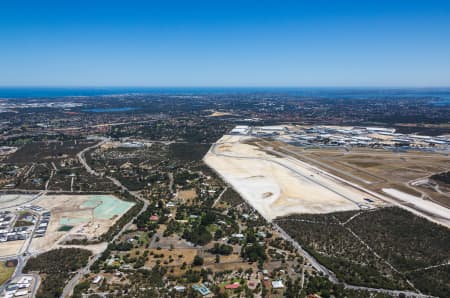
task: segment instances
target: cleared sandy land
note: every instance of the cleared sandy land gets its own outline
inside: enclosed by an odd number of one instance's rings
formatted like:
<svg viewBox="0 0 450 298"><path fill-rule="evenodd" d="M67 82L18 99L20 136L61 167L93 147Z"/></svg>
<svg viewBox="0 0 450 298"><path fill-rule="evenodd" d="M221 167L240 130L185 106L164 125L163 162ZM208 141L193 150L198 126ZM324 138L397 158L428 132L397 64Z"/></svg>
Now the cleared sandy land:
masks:
<svg viewBox="0 0 450 298"><path fill-rule="evenodd" d="M58 245L54 248L76 248L90 250L93 254L97 254L101 253L107 248L108 244L107 242L102 242L97 244L83 245Z"/></svg>
<svg viewBox="0 0 450 298"><path fill-rule="evenodd" d="M193 189L181 190L180 189L177 193L177 197L176 198L181 201L185 204L190 205L192 204L194 200L197 196L195 189L191 188Z"/></svg>
<svg viewBox="0 0 450 298"><path fill-rule="evenodd" d="M93 239L100 236L108 230L120 217L124 213L134 204L130 203L128 208L123 210L124 212L119 215L115 215L109 218L98 216L97 208L101 208L101 204L95 205L91 204L93 195L50 195L48 196L43 196L33 203L47 209L51 212L51 218L45 236L40 238L34 238L29 249L33 252L39 252L55 248L64 241L72 239ZM59 231L60 227L66 225L74 226L70 231Z"/></svg>
<svg viewBox="0 0 450 298"><path fill-rule="evenodd" d="M356 210L362 208L371 208L386 204L363 192L341 183L316 171L305 163L292 158L279 156L261 151L256 146L245 143L250 137L225 135L214 145L204 158L205 163L215 170L229 183L256 209L266 218L270 220L278 216L282 216L294 213L325 213L339 211ZM374 201L370 203L363 198L368 198Z"/></svg>
<svg viewBox="0 0 450 298"><path fill-rule="evenodd" d="M215 111L213 112L208 116L211 117L219 117L232 115L232 113L226 112Z"/></svg>
<svg viewBox="0 0 450 298"><path fill-rule="evenodd" d="M442 206L430 201L424 200L420 198L403 192L396 189L390 188L383 188L383 192L387 194L408 204L413 205L415 209L421 210L427 214L433 214L434 216L441 217L442 221L447 222L447 225L450 226L450 210Z"/></svg>
<svg viewBox="0 0 450 298"><path fill-rule="evenodd" d="M25 242L25 240L20 240L16 241L0 242L0 257L4 257L8 256L17 255Z"/></svg>
<svg viewBox="0 0 450 298"><path fill-rule="evenodd" d="M162 254L165 256L162 258L155 258L151 254L144 265L151 268L156 265L158 260L161 262L168 261L171 256L174 261L170 262L170 266L181 266L185 261L188 265L192 263L194 258L198 253L198 249L196 248L170 249L163 248L158 250L156 249L152 249L149 251L156 255L160 255Z"/></svg>
<svg viewBox="0 0 450 298"><path fill-rule="evenodd" d="M27 194L0 194L0 210L12 210L18 206L25 204L33 200L37 195Z"/></svg>

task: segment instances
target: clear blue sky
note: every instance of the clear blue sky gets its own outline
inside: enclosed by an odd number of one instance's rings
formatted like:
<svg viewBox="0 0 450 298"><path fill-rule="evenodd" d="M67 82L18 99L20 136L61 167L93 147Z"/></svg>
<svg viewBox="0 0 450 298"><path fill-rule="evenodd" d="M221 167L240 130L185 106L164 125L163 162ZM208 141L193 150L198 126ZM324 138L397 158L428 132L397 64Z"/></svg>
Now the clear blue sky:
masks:
<svg viewBox="0 0 450 298"><path fill-rule="evenodd" d="M37 1L0 0L0 86L419 86L450 86L450 1L419 0L331 1L314 0L304 1L247 1L243 0L173 1L168 0L152 1L89 1L79 0Z"/></svg>

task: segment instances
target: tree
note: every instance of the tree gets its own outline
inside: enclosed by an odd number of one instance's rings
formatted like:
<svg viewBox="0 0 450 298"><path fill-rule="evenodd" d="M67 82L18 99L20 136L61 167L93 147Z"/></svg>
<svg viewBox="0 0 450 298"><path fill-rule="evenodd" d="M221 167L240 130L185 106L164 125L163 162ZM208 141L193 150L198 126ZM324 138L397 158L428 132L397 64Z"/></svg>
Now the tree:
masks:
<svg viewBox="0 0 450 298"><path fill-rule="evenodd" d="M194 258L193 262L193 266L199 266L203 265L204 261L205 260L201 257L197 255Z"/></svg>

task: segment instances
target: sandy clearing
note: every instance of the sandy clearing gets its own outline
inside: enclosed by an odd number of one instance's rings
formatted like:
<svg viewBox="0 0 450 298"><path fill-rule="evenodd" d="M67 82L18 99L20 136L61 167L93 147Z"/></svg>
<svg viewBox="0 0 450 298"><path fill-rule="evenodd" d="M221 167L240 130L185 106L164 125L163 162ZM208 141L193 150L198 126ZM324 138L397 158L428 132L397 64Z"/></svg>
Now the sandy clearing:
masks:
<svg viewBox="0 0 450 298"><path fill-rule="evenodd" d="M198 248L187 248L179 249L181 248L173 249L167 249L163 248L161 249L150 249L150 252L153 252L154 255L159 255L163 254L165 256L162 258L156 258L152 255L149 255L148 259L145 264L146 267L151 267L155 266L158 260L162 261L168 261L170 257L174 260L168 264L171 266L181 266L185 262L188 264L192 264L194 258L198 253Z"/></svg>
<svg viewBox="0 0 450 298"><path fill-rule="evenodd" d="M280 157L263 152L256 147L245 143L249 137L225 135L206 155L204 159L205 163L215 170L229 183L256 209L266 218L270 220L278 216L282 216L294 213L325 213L337 211L357 210L363 205L368 208L372 207L363 199L369 197L374 201L376 206L383 205L381 201L318 172L304 163L292 158Z"/></svg>
<svg viewBox="0 0 450 298"><path fill-rule="evenodd" d="M433 214L440 217L445 220L450 224L450 210L442 206L430 201L424 200L418 197L408 194L396 189L392 188L383 188L382 191L387 194L397 199L401 200L405 202L414 205L418 209L423 211L429 214Z"/></svg>
<svg viewBox="0 0 450 298"><path fill-rule="evenodd" d="M89 199L90 195L48 195L40 198L33 203L45 208L51 212L50 222L44 237L36 238L33 239L30 246L30 252L35 253L45 251L59 247L60 243L72 239L93 239L102 235L121 217L119 216L109 219L102 219L94 216L94 210L96 206L86 206L86 203ZM74 227L69 231L65 232L57 230L62 226L61 219L68 220ZM87 248L96 251L97 247Z"/></svg>
<svg viewBox="0 0 450 298"><path fill-rule="evenodd" d="M102 242L97 244L83 245L56 245L55 248L77 248L81 249L90 250L93 254L97 254L101 253L107 248L108 244L107 242Z"/></svg>
<svg viewBox="0 0 450 298"><path fill-rule="evenodd" d="M217 117L226 116L233 115L232 113L226 112L215 111L213 112L208 116L211 117Z"/></svg>
<svg viewBox="0 0 450 298"><path fill-rule="evenodd" d="M25 242L25 240L20 240L16 241L0 242L0 257L4 257L8 256L17 255Z"/></svg>
<svg viewBox="0 0 450 298"><path fill-rule="evenodd" d="M30 194L1 194L0 197L0 209L11 210L15 208L20 205L25 204L33 199L36 195Z"/></svg>
<svg viewBox="0 0 450 298"><path fill-rule="evenodd" d="M192 202L197 196L195 189L191 188L192 189L183 190L179 190L177 193L177 199L181 200L182 201L186 204L188 201Z"/></svg>

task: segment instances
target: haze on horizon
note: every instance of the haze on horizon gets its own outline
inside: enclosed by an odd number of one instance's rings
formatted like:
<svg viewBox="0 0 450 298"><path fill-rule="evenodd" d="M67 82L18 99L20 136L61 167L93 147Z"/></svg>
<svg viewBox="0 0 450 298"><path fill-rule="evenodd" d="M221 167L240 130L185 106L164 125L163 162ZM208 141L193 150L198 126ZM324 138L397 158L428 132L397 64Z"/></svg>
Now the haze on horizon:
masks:
<svg viewBox="0 0 450 298"><path fill-rule="evenodd" d="M450 3L446 1L322 1L194 1L84 1L3 1L0 5L0 86L282 86L394 86L417 87L450 86Z"/></svg>

